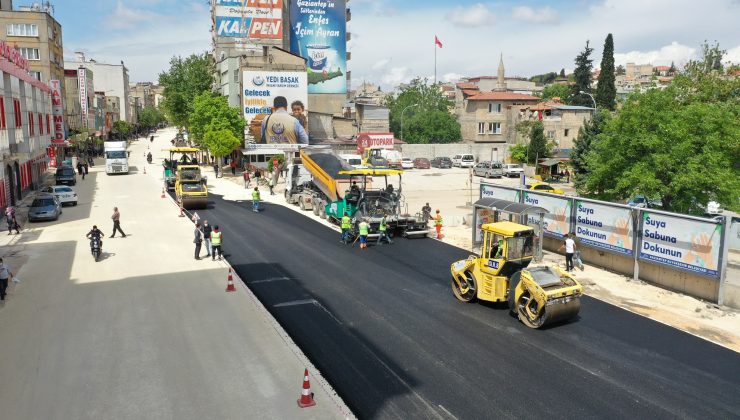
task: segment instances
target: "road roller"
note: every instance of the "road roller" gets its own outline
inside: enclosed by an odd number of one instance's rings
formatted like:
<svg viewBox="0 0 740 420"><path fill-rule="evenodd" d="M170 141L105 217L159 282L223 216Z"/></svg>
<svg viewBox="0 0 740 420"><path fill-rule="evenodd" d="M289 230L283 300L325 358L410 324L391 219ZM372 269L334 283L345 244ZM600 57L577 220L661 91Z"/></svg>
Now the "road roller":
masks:
<svg viewBox="0 0 740 420"><path fill-rule="evenodd" d="M197 165L178 165L176 173L175 191L177 202L185 209L203 209L207 208L208 200L208 191L206 178L201 176L200 167Z"/></svg>
<svg viewBox="0 0 740 420"><path fill-rule="evenodd" d="M580 310L580 299L584 288L567 272L556 266L546 266L528 267L533 260L535 235L532 227L507 221L482 224L483 241L480 255L472 255L466 259L457 261L451 264L451 285L454 295L463 302L473 302L477 300L495 302L507 302L511 312L519 317L522 323L531 328L541 328L554 323L574 318Z"/></svg>

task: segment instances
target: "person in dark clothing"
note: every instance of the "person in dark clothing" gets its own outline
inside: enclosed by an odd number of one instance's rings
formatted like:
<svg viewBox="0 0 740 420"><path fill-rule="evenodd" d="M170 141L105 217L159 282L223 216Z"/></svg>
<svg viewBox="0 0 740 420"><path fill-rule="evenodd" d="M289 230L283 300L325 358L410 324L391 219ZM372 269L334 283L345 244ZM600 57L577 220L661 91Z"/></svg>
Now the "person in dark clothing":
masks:
<svg viewBox="0 0 740 420"><path fill-rule="evenodd" d="M195 260L200 260L200 254L201 246L203 239L203 232L201 231L201 227L199 223L196 223L194 234L194 238L195 250L194 252Z"/></svg>
<svg viewBox="0 0 740 420"><path fill-rule="evenodd" d="M85 176L86 175L87 175L89 171L89 167L88 163L84 163L83 166L83 180Z"/></svg>
<svg viewBox="0 0 740 420"><path fill-rule="evenodd" d="M84 181L84 173L83 166L82 162L78 161L77 166L78 175L80 175Z"/></svg>
<svg viewBox="0 0 740 420"><path fill-rule="evenodd" d="M120 226L120 214L117 207L114 207L114 212L111 218L113 221L113 232L110 237L112 238L116 236L115 235L116 231L120 232L123 238L127 237L126 236L126 235L122 230Z"/></svg>
<svg viewBox="0 0 740 420"><path fill-rule="evenodd" d="M206 257L207 257L211 256L212 250L211 239L212 227L209 223L208 220L204 220L204 223L202 227L203 237L204 240L207 253Z"/></svg>

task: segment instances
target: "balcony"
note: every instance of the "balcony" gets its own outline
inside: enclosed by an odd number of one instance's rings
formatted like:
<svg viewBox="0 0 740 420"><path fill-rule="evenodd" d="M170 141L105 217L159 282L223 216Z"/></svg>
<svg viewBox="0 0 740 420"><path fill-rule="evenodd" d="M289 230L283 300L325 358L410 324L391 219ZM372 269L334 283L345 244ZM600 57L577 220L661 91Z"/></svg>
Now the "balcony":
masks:
<svg viewBox="0 0 740 420"><path fill-rule="evenodd" d="M348 43L351 39L351 34L350 32L346 32L346 40Z"/></svg>
<svg viewBox="0 0 740 420"><path fill-rule="evenodd" d="M346 22L349 22L351 19L351 12L350 8L347 8L346 11Z"/></svg>

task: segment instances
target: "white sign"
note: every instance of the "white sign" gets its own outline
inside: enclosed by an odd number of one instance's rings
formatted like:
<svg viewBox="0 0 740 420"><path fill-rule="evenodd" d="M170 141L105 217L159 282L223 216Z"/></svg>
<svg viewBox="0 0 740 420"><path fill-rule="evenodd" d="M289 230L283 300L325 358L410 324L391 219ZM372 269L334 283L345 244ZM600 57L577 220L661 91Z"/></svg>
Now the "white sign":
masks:
<svg viewBox="0 0 740 420"><path fill-rule="evenodd" d="M49 84L51 89L52 114L53 122L53 131L52 144L57 144L64 143L65 139L64 124L64 118L63 101L61 91L61 82L58 80L51 80Z"/></svg>
<svg viewBox="0 0 740 420"><path fill-rule="evenodd" d="M581 243L591 246L626 255L632 255L633 243L633 228L630 209L613 207L584 201L576 200L576 236Z"/></svg>
<svg viewBox="0 0 740 420"><path fill-rule="evenodd" d="M243 71L243 111L248 127L254 118L260 115L268 115L272 113L273 99L278 96L282 96L287 99L289 113L291 103L297 99L307 106L307 74L302 72L258 71Z"/></svg>
<svg viewBox="0 0 740 420"><path fill-rule="evenodd" d="M481 184L481 189L480 198L492 198L506 200L518 203L520 202L520 191L515 189L507 188L491 185L485 184Z"/></svg>
<svg viewBox="0 0 740 420"><path fill-rule="evenodd" d="M79 96L81 109L81 113L82 127L88 127L88 111L87 90L86 81L87 81L86 74L87 70L84 68L78 68L78 76Z"/></svg>
<svg viewBox="0 0 740 420"><path fill-rule="evenodd" d="M217 0L214 13L215 33L218 38L243 39L254 45L281 45L283 34L282 0Z"/></svg>
<svg viewBox="0 0 740 420"><path fill-rule="evenodd" d="M704 222L648 212L644 212L642 223L642 244L640 248L640 258L657 262L689 271L716 277L718 273L719 253L722 234L722 225L709 222Z"/></svg>
<svg viewBox="0 0 740 420"><path fill-rule="evenodd" d="M524 191L524 204L541 207L545 209L548 213L544 215L544 234L561 238L567 233L569 233L569 229L571 221L571 201L566 198L561 198L528 192ZM527 223L531 226L539 226L539 221L536 215L529 215Z"/></svg>

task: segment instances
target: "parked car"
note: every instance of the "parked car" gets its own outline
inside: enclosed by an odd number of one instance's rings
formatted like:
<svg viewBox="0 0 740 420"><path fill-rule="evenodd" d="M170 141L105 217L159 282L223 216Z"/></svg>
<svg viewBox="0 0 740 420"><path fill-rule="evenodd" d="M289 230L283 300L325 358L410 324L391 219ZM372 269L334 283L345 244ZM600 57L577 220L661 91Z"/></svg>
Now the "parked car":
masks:
<svg viewBox="0 0 740 420"><path fill-rule="evenodd" d="M44 193L49 193L55 196L60 202L63 206L66 203L70 203L76 207L78 198L76 193L71 187L67 186L49 186L41 189L40 191Z"/></svg>
<svg viewBox="0 0 740 420"><path fill-rule="evenodd" d="M505 164L502 169L503 173L504 176L511 177L519 177L524 171L522 167L516 164Z"/></svg>
<svg viewBox="0 0 740 420"><path fill-rule="evenodd" d="M402 169L412 169L414 168L414 164L411 158L403 158L402 161Z"/></svg>
<svg viewBox="0 0 740 420"><path fill-rule="evenodd" d="M452 160L452 165L453 167L457 167L460 166L460 163L462 159L462 154L457 154L453 156L451 160Z"/></svg>
<svg viewBox="0 0 740 420"><path fill-rule="evenodd" d="M487 161L485 162L481 162L476 165L473 170L474 175L483 177L488 178L502 178L502 166L500 162L493 162Z"/></svg>
<svg viewBox="0 0 740 420"><path fill-rule="evenodd" d="M28 220L32 222L43 220L57 220L62 212L60 201L52 194L45 193L41 193L34 199L29 209Z"/></svg>
<svg viewBox="0 0 740 420"><path fill-rule="evenodd" d="M432 167L441 168L452 168L453 164L451 159L447 157L436 157L432 160L431 165Z"/></svg>
<svg viewBox="0 0 740 420"><path fill-rule="evenodd" d="M662 208L662 201L658 199L647 199L644 195L638 194L628 200L627 205L632 207L641 208Z"/></svg>
<svg viewBox="0 0 740 420"><path fill-rule="evenodd" d="M413 160L413 165L415 169L429 169L431 168L431 164L429 160L425 158L417 158Z"/></svg>
<svg viewBox="0 0 740 420"><path fill-rule="evenodd" d="M564 194L563 190L555 188L548 184L541 182L534 182L534 183L527 185L527 189L534 191L542 192L546 192L556 194Z"/></svg>
<svg viewBox="0 0 740 420"><path fill-rule="evenodd" d="M64 184L71 185L76 185L76 173L73 167L69 166L61 166L63 167L57 168L55 176L55 181L56 185Z"/></svg>
<svg viewBox="0 0 740 420"><path fill-rule="evenodd" d="M462 168L470 168L474 167L475 163L475 159L473 155L471 154L463 154L461 157L460 162L458 166Z"/></svg>

